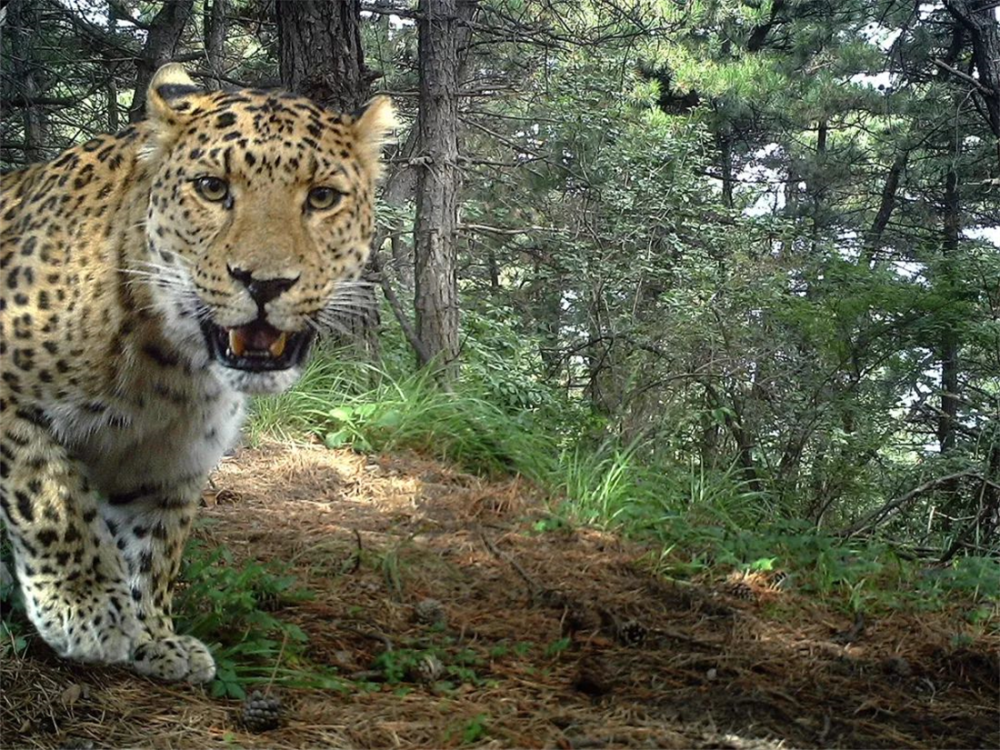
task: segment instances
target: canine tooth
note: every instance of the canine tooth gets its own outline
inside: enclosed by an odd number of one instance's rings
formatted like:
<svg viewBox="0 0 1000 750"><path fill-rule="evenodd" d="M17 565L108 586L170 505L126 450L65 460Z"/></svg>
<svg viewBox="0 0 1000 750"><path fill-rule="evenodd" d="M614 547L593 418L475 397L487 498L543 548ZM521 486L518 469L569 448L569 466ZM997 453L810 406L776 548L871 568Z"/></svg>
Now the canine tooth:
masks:
<svg viewBox="0 0 1000 750"><path fill-rule="evenodd" d="M243 337L235 330L231 329L229 332L229 348L234 355L238 357L243 356L246 348Z"/></svg>
<svg viewBox="0 0 1000 750"><path fill-rule="evenodd" d="M272 356L276 358L281 356L286 348L287 336L285 332L281 332L278 338L269 346L269 350Z"/></svg>

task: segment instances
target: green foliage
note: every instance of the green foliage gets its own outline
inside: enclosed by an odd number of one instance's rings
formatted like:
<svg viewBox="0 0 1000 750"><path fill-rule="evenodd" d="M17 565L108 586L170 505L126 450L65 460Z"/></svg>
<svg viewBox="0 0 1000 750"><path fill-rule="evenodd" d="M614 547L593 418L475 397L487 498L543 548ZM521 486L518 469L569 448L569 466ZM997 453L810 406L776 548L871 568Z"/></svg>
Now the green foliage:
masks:
<svg viewBox="0 0 1000 750"><path fill-rule="evenodd" d="M825 533L801 521L779 520L753 530L730 525L706 525L696 516L680 515L663 524L656 534L665 551L649 563L653 570L668 576L681 579L713 572L724 574L733 570L754 571L783 570L791 575L795 590L812 593L832 602L839 602L850 611L890 610L901 606L938 611L956 602L965 602L981 621L996 620L1000 599L1000 561L992 557L959 557L945 568L902 556L889 544L872 540L848 540Z"/></svg>
<svg viewBox="0 0 1000 750"><path fill-rule="evenodd" d="M387 650L378 655L373 663L373 669L380 671L388 684L421 681L417 674L419 666L428 659L439 661L443 671L434 682L435 688L446 691L452 689L455 685L464 683L478 685L482 684L483 680L476 670L484 665L482 659L471 649L456 649L441 645L428 648L403 648Z"/></svg>
<svg viewBox="0 0 1000 750"><path fill-rule="evenodd" d="M488 715L484 713L480 713L468 721L464 727L461 736L463 743L469 744L480 740L488 736L488 725L487 723Z"/></svg>
<svg viewBox="0 0 1000 750"><path fill-rule="evenodd" d="M627 510L637 488L633 480L631 451L612 448L606 444L595 451L579 445L561 452L556 476L565 481L558 489L564 493L570 506L587 522L611 521Z"/></svg>
<svg viewBox="0 0 1000 750"><path fill-rule="evenodd" d="M538 354L538 348L508 323L503 322L502 310L488 310L486 315L480 311L468 311L463 318L463 333L466 337L463 352L465 365L462 372L465 381L476 388L487 402L510 414L533 412L542 412L551 417L562 405L544 379L544 365Z"/></svg>
<svg viewBox="0 0 1000 750"><path fill-rule="evenodd" d="M6 658L23 654L28 648L32 635L32 630L27 620L19 590L14 581L0 585L0 657Z"/></svg>
<svg viewBox="0 0 1000 750"><path fill-rule="evenodd" d="M275 613L280 608L308 598L308 592L296 587L294 578L281 572L275 564L263 565L252 561L240 566L235 565L231 551L224 547L210 552L199 540L191 540L186 551L181 587L174 603L174 615L178 630L195 636L210 645L217 664L217 675L209 688L212 695L218 697L245 698L247 686L271 681L288 686L309 686L343 690L344 682L333 675L308 664L304 657L307 636L298 626L280 619Z"/></svg>
<svg viewBox="0 0 1000 750"><path fill-rule="evenodd" d="M441 391L428 371L396 376L370 365L341 361L335 353L319 353L311 362L301 382L287 395L256 400L250 429L253 436L287 437L294 429L315 434L329 447L351 446L360 451L409 449L455 462L474 471L497 474L515 469L532 476L540 472L546 448L544 439L533 436L531 415L514 416L484 398L477 382L461 382L450 393Z"/></svg>
<svg viewBox="0 0 1000 750"><path fill-rule="evenodd" d="M457 740L462 744L470 744L478 742L489 736L488 719L488 714L484 713L479 713L473 717L446 731L444 737L445 742L451 743Z"/></svg>
<svg viewBox="0 0 1000 750"><path fill-rule="evenodd" d="M557 656L568 649L572 643L572 639L568 637L563 637L547 645L544 651L544 655L549 658Z"/></svg>

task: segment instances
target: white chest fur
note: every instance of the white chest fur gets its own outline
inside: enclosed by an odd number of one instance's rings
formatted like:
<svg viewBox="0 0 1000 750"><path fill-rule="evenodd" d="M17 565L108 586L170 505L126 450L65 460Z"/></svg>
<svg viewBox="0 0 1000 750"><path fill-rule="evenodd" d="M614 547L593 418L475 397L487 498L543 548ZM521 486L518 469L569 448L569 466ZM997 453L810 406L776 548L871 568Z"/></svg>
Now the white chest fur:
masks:
<svg viewBox="0 0 1000 750"><path fill-rule="evenodd" d="M46 409L58 439L82 464L91 484L105 496L127 493L140 487L166 487L204 477L237 441L245 413L246 396L224 384L207 369L192 372L186 368L152 370L143 368L119 384L119 392L101 400L68 399Z"/></svg>

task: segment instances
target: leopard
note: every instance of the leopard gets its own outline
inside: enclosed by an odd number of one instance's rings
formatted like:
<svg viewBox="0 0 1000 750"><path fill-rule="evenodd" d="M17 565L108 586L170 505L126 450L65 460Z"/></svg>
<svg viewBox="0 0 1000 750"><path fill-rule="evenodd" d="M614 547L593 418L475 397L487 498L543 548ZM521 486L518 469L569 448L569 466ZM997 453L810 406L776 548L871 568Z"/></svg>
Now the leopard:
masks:
<svg viewBox="0 0 1000 750"><path fill-rule="evenodd" d="M145 677L204 684L216 675L215 659L204 641L175 630L172 605L185 549L208 476L221 458L237 444L252 395L284 392L299 378L333 308L358 288L374 233L375 193L384 162L381 154L397 123L392 101L380 95L352 114L336 112L293 92L246 88L211 90L196 83L179 63L160 67L147 87L145 119L113 135L99 135L50 159L0 177L0 507L27 616L43 641L61 658L98 665L122 665Z"/></svg>

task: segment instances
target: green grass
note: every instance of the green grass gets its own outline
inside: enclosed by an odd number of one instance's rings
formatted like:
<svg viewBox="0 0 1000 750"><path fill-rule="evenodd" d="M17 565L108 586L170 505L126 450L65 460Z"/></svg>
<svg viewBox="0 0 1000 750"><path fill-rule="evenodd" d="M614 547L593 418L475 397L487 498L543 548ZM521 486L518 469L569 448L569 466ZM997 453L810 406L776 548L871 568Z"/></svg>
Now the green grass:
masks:
<svg viewBox="0 0 1000 750"><path fill-rule="evenodd" d="M549 438L535 434L528 419L520 421L487 400L475 389L458 386L452 393L442 391L427 371L397 376L369 365L340 359L337 350L327 350L314 357L299 383L286 395L256 399L248 430L252 442L263 438L300 439L306 434L316 435L329 447L349 446L362 452L410 449L435 458L447 460L481 474L521 473L536 479L545 472L554 448Z"/></svg>

